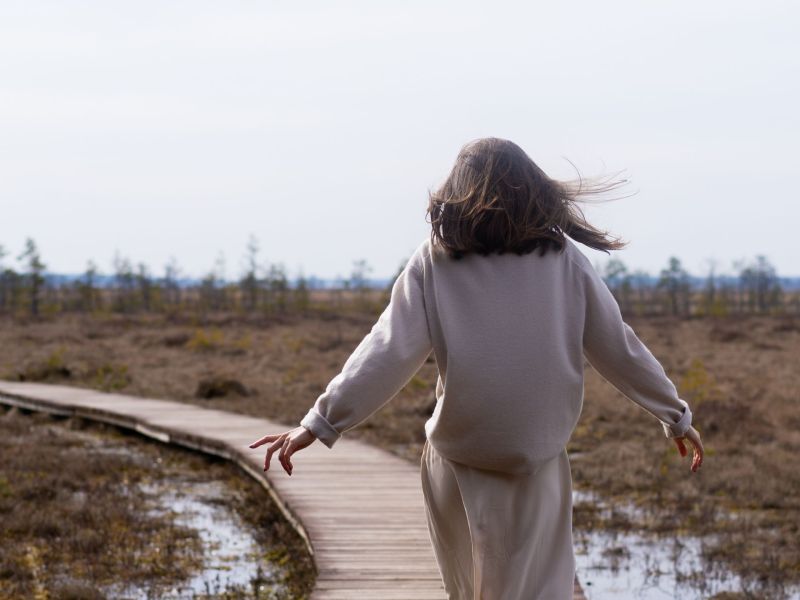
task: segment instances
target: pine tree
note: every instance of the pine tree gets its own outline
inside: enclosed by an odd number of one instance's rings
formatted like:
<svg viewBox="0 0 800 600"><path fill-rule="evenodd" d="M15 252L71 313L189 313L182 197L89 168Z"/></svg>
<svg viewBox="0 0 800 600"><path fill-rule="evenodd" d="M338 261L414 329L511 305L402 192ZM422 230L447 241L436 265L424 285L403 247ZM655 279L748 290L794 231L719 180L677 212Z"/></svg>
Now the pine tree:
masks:
<svg viewBox="0 0 800 600"><path fill-rule="evenodd" d="M38 248L32 238L27 238L25 245L25 250L19 255L18 260L23 261L27 269L25 277L27 283L29 296L31 314L35 317L39 316L40 308L40 298L43 286L45 281L43 276L45 265L42 261Z"/></svg>

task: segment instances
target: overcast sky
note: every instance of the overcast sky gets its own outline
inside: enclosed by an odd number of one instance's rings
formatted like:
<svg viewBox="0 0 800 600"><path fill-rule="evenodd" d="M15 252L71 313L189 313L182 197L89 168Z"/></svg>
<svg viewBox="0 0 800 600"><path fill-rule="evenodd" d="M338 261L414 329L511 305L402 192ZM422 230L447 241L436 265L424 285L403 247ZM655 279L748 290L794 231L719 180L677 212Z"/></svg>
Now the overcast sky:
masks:
<svg viewBox="0 0 800 600"><path fill-rule="evenodd" d="M586 177L624 171L631 197L586 210L591 220L630 241L629 248L615 254L631 267L656 272L675 254L692 273L705 273L710 259L729 272L734 261L765 253L783 275L797 275L799 205L797 192L800 89L800 4L795 2L714 0L541 2L407 1L403 2L177 1L1 1L0 6L0 243L15 257L29 235L38 242L49 271L81 272L90 258L108 273L115 251L160 273L173 256L187 275L203 275L223 254L228 278L239 276L248 236L258 237L263 262L282 262L291 275L347 276L355 259L367 259L374 277L391 277L430 229L424 218L428 192L445 178L461 145L476 137L497 136L515 140L553 178L573 177L572 161ZM594 262L604 262L607 255L585 250Z"/></svg>

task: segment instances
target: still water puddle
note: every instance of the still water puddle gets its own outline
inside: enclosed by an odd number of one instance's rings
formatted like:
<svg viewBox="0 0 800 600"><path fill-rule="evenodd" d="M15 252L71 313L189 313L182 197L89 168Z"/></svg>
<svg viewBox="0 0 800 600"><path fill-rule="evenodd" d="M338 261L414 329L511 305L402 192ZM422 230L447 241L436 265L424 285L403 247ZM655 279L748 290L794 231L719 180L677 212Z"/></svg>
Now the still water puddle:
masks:
<svg viewBox="0 0 800 600"><path fill-rule="evenodd" d="M121 583L105 589L106 596L120 600L149 600L153 598L174 600L215 598L221 596L228 598L265 600L286 597L286 589L279 583L285 576L284 568L269 560L266 549L261 546L252 534L252 530L231 507L231 495L235 493L224 481L205 477L180 461L167 461L149 456L132 445L115 443L81 431L81 437L92 441L95 451L111 454L122 454L138 463L149 462L150 467L156 466L157 477L137 484L140 492L147 498L149 512L154 515L170 515L173 524L197 531L202 543L203 559L202 569L183 582L167 587Z"/></svg>
<svg viewBox="0 0 800 600"><path fill-rule="evenodd" d="M234 590L256 597L261 595L262 589L256 591L253 586L259 585L259 580L279 578L281 574L276 566L263 559L264 552L236 513L226 507L228 491L224 483L218 481L196 482L182 482L178 487L166 479L139 487L154 500L153 514L172 513L175 523L195 530L199 533L203 545L204 563L203 570L181 584L159 592L161 598L192 598Z"/></svg>
<svg viewBox="0 0 800 600"><path fill-rule="evenodd" d="M783 600L800 600L800 587L771 591L768 595L734 573L710 565L703 558L703 547L714 539L710 537L663 537L611 530L590 531L575 529L573 533L578 576L588 600L618 600L622 599L651 600L704 600L728 592L742 598L771 598ZM573 504L587 502L599 507L606 517L612 508L596 495L589 492L573 490ZM615 506L614 510L635 516L640 509L630 505L623 507Z"/></svg>

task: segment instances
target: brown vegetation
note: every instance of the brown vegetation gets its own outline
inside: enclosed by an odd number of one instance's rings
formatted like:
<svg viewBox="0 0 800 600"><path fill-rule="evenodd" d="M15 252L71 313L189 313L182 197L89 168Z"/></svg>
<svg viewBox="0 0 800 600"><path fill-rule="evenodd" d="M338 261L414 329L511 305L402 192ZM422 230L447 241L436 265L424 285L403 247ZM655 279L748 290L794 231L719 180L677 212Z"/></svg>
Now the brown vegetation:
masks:
<svg viewBox="0 0 800 600"><path fill-rule="evenodd" d="M790 317L743 316L680 319L669 316L627 319L654 353L695 411L695 425L704 437L707 454L703 468L695 475L653 418L626 399L589 368L583 414L570 442L575 486L600 490L607 498L633 501L650 512L651 518L627 526L676 535L719 533L719 543L708 545L707 557L722 561L745 577L800 582L800 474L795 463L800 447L800 417L798 390L800 375L800 322ZM111 386L133 395L176 399L270 418L295 426L376 320L374 311L314 317L284 316L274 319L224 315L198 320L150 316L64 317L24 324L7 320L0 329L0 377L29 379L32 373L65 384L94 387ZM423 424L430 414L437 371L433 354L417 375L393 400L365 423L346 434L380 446L417 463L424 438ZM214 375L238 381L249 393L197 399L198 384ZM576 507L576 526L606 526L592 520L590 509ZM97 378L102 367L108 372L126 376ZM296 475L302 476L302 455L298 455Z"/></svg>
<svg viewBox="0 0 800 600"><path fill-rule="evenodd" d="M292 530L258 484L226 462L150 442L102 425L90 424L74 419L54 419L42 414L21 415L16 409L1 410L0 418L0 598L94 599L108 597L115 584L133 585L157 598L169 586L185 580L203 565L203 549L197 530L176 523L173 514L153 513L142 485L168 477L202 481L217 479L226 482L232 507L252 529L255 539L268 551L271 562L289 566L284 581L259 580L260 588L266 590L277 584L285 592L268 598L305 598L313 581L313 566L300 537ZM268 597L245 589L222 590L226 599Z"/></svg>

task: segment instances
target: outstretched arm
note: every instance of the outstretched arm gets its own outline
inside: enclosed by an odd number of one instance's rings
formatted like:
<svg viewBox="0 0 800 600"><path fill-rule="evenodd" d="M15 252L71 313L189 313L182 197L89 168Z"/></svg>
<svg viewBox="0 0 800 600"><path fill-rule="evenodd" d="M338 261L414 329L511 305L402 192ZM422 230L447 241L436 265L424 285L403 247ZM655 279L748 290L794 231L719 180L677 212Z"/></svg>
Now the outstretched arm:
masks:
<svg viewBox="0 0 800 600"><path fill-rule="evenodd" d="M691 426L692 414L688 403L679 398L675 385L667 376L662 366L636 335L629 325L623 321L618 304L603 280L589 263L582 268L586 305L586 311L583 344L585 357L594 368L623 394L661 421L666 438L682 437Z"/></svg>
<svg viewBox="0 0 800 600"><path fill-rule="evenodd" d="M300 423L328 447L332 447L342 434L365 420L393 398L422 366L432 349L423 297L421 256L418 249L398 276L393 286L389 303L372 328L345 362L341 372L333 378Z"/></svg>
<svg viewBox="0 0 800 600"><path fill-rule="evenodd" d="M288 474L292 473L291 455L318 439L330 449L344 432L359 424L392 399L421 367L432 350L423 296L421 256L419 247L393 284L389 303L374 325L347 360L340 373L333 378L296 428L279 434L266 435L249 446L255 448L270 442L265 458L264 471L268 470L272 454L279 450L279 461Z"/></svg>

